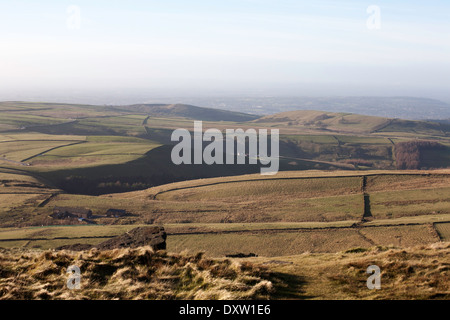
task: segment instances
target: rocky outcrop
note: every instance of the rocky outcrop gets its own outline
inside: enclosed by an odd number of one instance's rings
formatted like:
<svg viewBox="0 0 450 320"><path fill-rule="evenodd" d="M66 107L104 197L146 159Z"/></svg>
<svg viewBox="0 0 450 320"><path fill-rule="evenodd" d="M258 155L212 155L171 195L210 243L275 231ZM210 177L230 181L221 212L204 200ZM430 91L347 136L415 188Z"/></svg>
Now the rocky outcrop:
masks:
<svg viewBox="0 0 450 320"><path fill-rule="evenodd" d="M164 228L160 227L140 227L132 230L124 234L114 238L108 240L95 247L101 250L109 250L117 248L133 248L145 246L151 246L155 250L166 250L166 242L167 236Z"/></svg>

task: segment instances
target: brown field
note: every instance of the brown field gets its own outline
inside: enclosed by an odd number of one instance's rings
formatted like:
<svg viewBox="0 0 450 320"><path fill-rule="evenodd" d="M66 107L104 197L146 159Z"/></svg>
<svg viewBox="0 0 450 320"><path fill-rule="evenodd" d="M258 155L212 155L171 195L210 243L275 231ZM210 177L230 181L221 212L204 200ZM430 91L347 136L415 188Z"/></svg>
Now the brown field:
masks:
<svg viewBox="0 0 450 320"><path fill-rule="evenodd" d="M260 174L254 174L226 177L203 179L191 180L173 183L155 187L145 190L113 195L115 197L127 198L154 197L169 191L173 191L208 185L207 186L231 182L243 182L257 180L268 180L317 178L321 178L326 177L330 178L343 177L360 177L364 175L368 176L368 183L372 176L382 181L375 183L379 185L378 190L371 191L382 191L388 189L395 189L399 185L392 185L400 179L407 181L414 178L422 179L427 176L435 181L437 176L444 179L443 185L448 185L450 173L450 169L440 169L438 170L423 170L419 171L415 170L392 170L388 171L384 170L356 171L341 171L337 170L333 171L309 170L303 171L283 171L274 176L267 176L262 178ZM414 182L407 187L414 190Z"/></svg>
<svg viewBox="0 0 450 320"><path fill-rule="evenodd" d="M297 230L288 232L281 230L269 230L257 232L246 232L224 233L171 235L168 239L168 250L178 252L188 248L193 251L205 251L209 256L218 257L238 253L253 253L259 256L270 257L297 255L307 252L318 253L329 253L342 251L357 247L366 248L373 246L386 246L409 247L425 244L431 244L439 241L439 237L430 225L417 225L412 226L391 226L356 228L333 228L302 230Z"/></svg>
<svg viewBox="0 0 450 320"><path fill-rule="evenodd" d="M439 214L450 214L450 187L435 187L437 188L432 188L408 190L377 192L370 193L371 209L372 215L378 219L395 218L413 216L421 216Z"/></svg>
<svg viewBox="0 0 450 320"><path fill-rule="evenodd" d="M225 255L227 248L235 252L243 242L242 248L261 255L287 255L305 252L327 252L343 250L359 246L382 245L411 246L439 241L437 233L429 226L434 222L449 222L450 208L448 196L450 180L442 171L425 174L414 172L399 174L382 172L360 171L357 176L355 172L337 172L333 176L331 172L281 173L279 177L262 178L259 174L222 178L204 179L171 184L131 193L96 196L75 195L60 193L43 202L51 194L44 188L42 194L36 193L36 187L30 195L18 195L15 201L14 186L3 187L12 194L2 195L4 202L10 202L0 214L0 225L11 227L47 226L49 230L55 225L81 225L77 220L54 220L48 216L55 206L74 207L81 206L92 210L97 224L95 232L112 236L118 234L107 226L126 226L156 224L167 226L170 230L169 244L178 250L184 249L203 250L215 256ZM71 244L78 239L76 229L68 229L62 233L65 238L54 242L51 235L43 235L41 240L32 238L25 246L45 249L54 247L61 240ZM373 218L361 223L364 212L363 175L367 175L365 190L370 200L370 210ZM126 208L132 215L120 218L105 218L105 212L110 208ZM83 239L91 244L98 240L91 233ZM11 247L12 242L2 242L0 246ZM20 239L23 237L10 234L11 239ZM424 189L418 189L418 181ZM350 226L360 224L358 228Z"/></svg>
<svg viewBox="0 0 450 320"><path fill-rule="evenodd" d="M361 228L360 232L365 238L375 245L402 247L412 247L424 244L429 244L439 242L439 237L431 224L426 224L422 225L391 226L382 227Z"/></svg>
<svg viewBox="0 0 450 320"><path fill-rule="evenodd" d="M423 174L409 175L376 175L367 177L367 192L376 192L390 190L394 190L398 191L402 190L419 189L428 189L448 186L450 183L450 175L446 174L441 175L438 173L432 175L428 174L430 172L424 172Z"/></svg>
<svg viewBox="0 0 450 320"><path fill-rule="evenodd" d="M309 179L287 180L278 180L274 179L259 181L238 182L220 183L216 185L202 186L171 191L156 195L157 200L196 201L224 201L236 203L237 202L248 202L265 198L269 195L276 195L277 197L298 198L306 198L335 195L352 194L357 193L360 189L360 178L356 177L347 177L343 178Z"/></svg>
<svg viewBox="0 0 450 320"><path fill-rule="evenodd" d="M7 211L18 206L22 206L27 203L36 201L41 195L39 194L0 194L0 213L2 213L2 211Z"/></svg>
<svg viewBox="0 0 450 320"><path fill-rule="evenodd" d="M450 241L450 223L448 222L446 223L435 223L435 227L441 237L443 241Z"/></svg>

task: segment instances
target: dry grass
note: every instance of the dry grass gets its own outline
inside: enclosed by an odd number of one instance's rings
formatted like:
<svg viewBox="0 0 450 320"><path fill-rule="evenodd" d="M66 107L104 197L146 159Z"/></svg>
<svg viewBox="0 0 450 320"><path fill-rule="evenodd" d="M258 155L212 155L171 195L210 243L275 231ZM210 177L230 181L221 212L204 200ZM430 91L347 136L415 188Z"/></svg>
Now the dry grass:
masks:
<svg viewBox="0 0 450 320"><path fill-rule="evenodd" d="M445 241L450 241L450 223L446 222L448 223L437 223L436 222L435 227L439 234L441 238Z"/></svg>
<svg viewBox="0 0 450 320"><path fill-rule="evenodd" d="M439 242L433 244L402 249L393 247L386 247L356 248L333 254L317 254L307 253L295 256L274 259L260 258L247 259L254 263L261 263L270 266L271 271L286 275L290 279L289 286L279 290L275 298L281 298L288 294L289 298L298 299L368 300L419 299L450 299L450 242ZM368 290L367 281L370 274L366 273L367 269L371 264L379 267L381 271L381 290Z"/></svg>
<svg viewBox="0 0 450 320"><path fill-rule="evenodd" d="M33 201L34 200L36 200L42 195L38 194L0 194L0 212L8 210L17 206L20 206ZM2 189L1 187L0 190Z"/></svg>
<svg viewBox="0 0 450 320"><path fill-rule="evenodd" d="M440 240L438 235L431 224L425 224L421 225L391 226L380 227L364 228L361 229L360 233L372 242L377 245L387 246L392 245L399 247L412 247L420 245L424 245L436 242Z"/></svg>
<svg viewBox="0 0 450 320"><path fill-rule="evenodd" d="M220 257L228 254L239 253L253 253L265 257L279 257L302 254L306 252L317 253L335 253L356 247L367 248L374 246L384 246L413 247L419 245L428 245L439 241L439 237L430 224L422 225L385 226L362 228L348 228L344 227L323 229L299 230L284 233L282 230L253 232L231 233L171 235L167 240L168 250L178 252L188 248L193 251L200 250L213 257Z"/></svg>
<svg viewBox="0 0 450 320"><path fill-rule="evenodd" d="M173 236L168 237L168 250L178 252L187 248L192 251L199 250L205 251L209 256L216 257L220 257L228 254L243 253L254 253L260 256L271 257L277 257L301 254L305 252L335 252L358 246L370 247L372 245L360 236L355 229L342 228L340 229L316 230L292 232L264 232L241 234L227 234L185 235Z"/></svg>
<svg viewBox="0 0 450 320"><path fill-rule="evenodd" d="M450 213L450 187L438 187L423 189L419 189L419 185L416 185L416 190L404 190L380 192L376 192L370 193L371 207L372 215L377 219L395 218L417 216L421 215L423 216L437 214L446 214Z"/></svg>
<svg viewBox="0 0 450 320"><path fill-rule="evenodd" d="M316 179L280 180L270 179L259 181L252 181L225 183L201 187L189 188L182 190L177 190L158 195L156 199L163 200L192 201L200 201L198 200L208 201L245 202L273 196L304 198L335 195L342 195L356 193L360 191L360 179L357 177L338 177L340 178Z"/></svg>
<svg viewBox="0 0 450 320"><path fill-rule="evenodd" d="M450 174L450 169L440 169L438 170L392 170L388 171L384 170L356 171L325 171L317 170L295 171L280 171L277 175L264 177L263 180L277 180L285 178L310 178L327 177L332 178L341 177L345 178L364 175L384 175L388 174L392 178L387 178L379 182L376 182L377 190L372 189L369 191L395 190L398 186L391 187L393 181L400 175L409 174L419 176L430 174L439 174L446 175ZM141 191L137 191L112 195L113 197L122 198L142 198L181 189L193 188L224 183L237 182L245 182L251 180L261 180L261 174L248 174L246 175L214 178L191 180L173 183L155 187ZM409 178L414 178L414 176L406 176L405 181ZM411 183L410 189L415 189ZM446 184L448 186L448 177Z"/></svg>
<svg viewBox="0 0 450 320"><path fill-rule="evenodd" d="M391 249L381 252L376 249L368 253L359 255L354 261L342 264L338 275L329 277L335 286L339 287L342 293L356 299L450 299L450 243L436 243L432 245L403 250L397 249ZM366 283L368 275L365 270L371 265L377 265L381 270L381 290L367 290Z"/></svg>
<svg viewBox="0 0 450 320"><path fill-rule="evenodd" d="M96 300L121 299L125 300L136 299L268 299L274 290L272 283L267 280L269 274L265 269L246 262L240 263L228 260L213 260L204 258L202 254L190 255L186 253L176 254L168 254L164 252L154 252L149 246L135 249L118 249L111 251L90 250L78 253L66 251L18 251L4 250L0 251L0 299L92 299ZM81 289L75 290L68 289L66 284L68 279L67 268L73 264L81 269Z"/></svg>
<svg viewBox="0 0 450 320"><path fill-rule="evenodd" d="M202 254L169 254L163 251L155 252L148 247L107 251L91 250L77 253L65 251L0 250L0 300L15 299L90 299L95 300L124 299L197 299L201 300L224 299L396 299L450 299L450 243L439 242L429 245L403 249L388 247L355 248L337 253L303 254L280 259L260 258L217 260L205 258ZM365 284L369 276L365 271L371 264L381 268L381 290L369 290ZM81 268L81 289L69 290L66 285L68 277L66 270L72 264Z"/></svg>
<svg viewBox="0 0 450 320"><path fill-rule="evenodd" d="M447 170L437 171L423 171L422 175L416 174L418 175L379 175L369 176L367 179L367 186L366 190L369 192L375 192L391 190L395 191L406 190L426 189L448 187L450 183L450 177ZM415 171L405 171L405 173L410 173ZM420 173L422 172L416 171L414 173ZM426 175L429 173L434 173L431 175Z"/></svg>

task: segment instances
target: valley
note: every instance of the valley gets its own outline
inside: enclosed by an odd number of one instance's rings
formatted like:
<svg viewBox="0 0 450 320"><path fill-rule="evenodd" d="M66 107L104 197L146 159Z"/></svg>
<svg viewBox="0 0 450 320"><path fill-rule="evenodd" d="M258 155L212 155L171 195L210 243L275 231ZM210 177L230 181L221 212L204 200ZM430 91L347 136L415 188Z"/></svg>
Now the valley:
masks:
<svg viewBox="0 0 450 320"><path fill-rule="evenodd" d="M334 263L349 263L353 253L361 261L364 252L382 256L391 251L429 246L450 241L450 133L448 125L442 123L382 118L343 113L308 111L289 112L261 117L181 105L142 105L118 107L9 102L0 104L0 249L5 250L29 250L38 252L81 243L95 245L140 226L160 225L167 231L167 250L175 254L204 252L206 257L216 259L230 258L265 265L291 277L306 276L301 266L316 261L330 261L338 255L346 256ZM280 133L280 171L274 176L259 175L259 167L248 163L240 165L174 165L170 157L174 144L171 140L171 132L178 128L193 128L193 120L203 120L203 129L278 129ZM50 216L56 208L84 208L93 214L87 218L57 218ZM353 279L343 270L337 280L340 288ZM319 293L313 290L307 292L317 298L330 297L330 293ZM293 280L284 290L293 290L297 283ZM309 281L318 281L308 270ZM107 215L108 211L125 213L118 215ZM348 296L360 296L359 291Z"/></svg>

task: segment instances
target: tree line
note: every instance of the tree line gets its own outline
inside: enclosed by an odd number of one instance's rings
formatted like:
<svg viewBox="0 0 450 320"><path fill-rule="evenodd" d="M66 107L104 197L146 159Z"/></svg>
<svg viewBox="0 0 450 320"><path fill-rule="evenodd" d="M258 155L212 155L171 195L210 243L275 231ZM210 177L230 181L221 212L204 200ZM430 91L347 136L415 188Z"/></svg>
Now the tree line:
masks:
<svg viewBox="0 0 450 320"><path fill-rule="evenodd" d="M397 169L406 170L410 169L411 170L420 169L426 165L423 161L423 154L432 150L442 149L446 147L445 146L435 141L421 140L414 140L412 141L402 142L395 144L395 151L396 165Z"/></svg>
<svg viewBox="0 0 450 320"><path fill-rule="evenodd" d="M97 195L113 193L118 193L142 190L156 186L179 181L187 180L187 178L181 177L175 177L174 175L166 173L162 173L160 174L155 174L150 176L134 177L104 177L96 179L91 179L80 176L69 176L59 181L58 187L69 193L76 194Z"/></svg>

